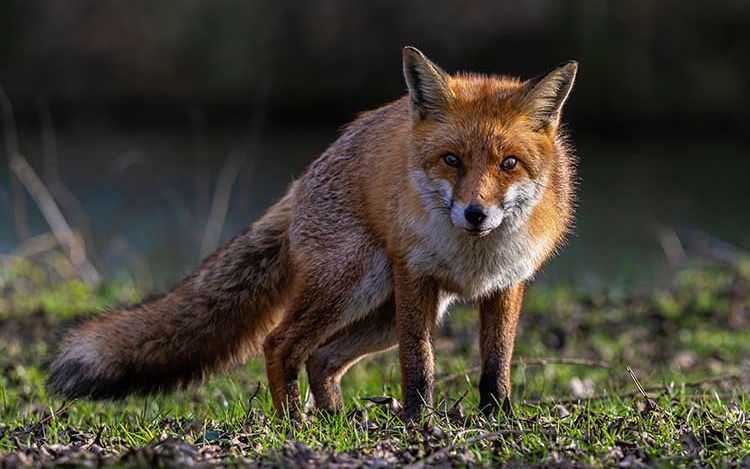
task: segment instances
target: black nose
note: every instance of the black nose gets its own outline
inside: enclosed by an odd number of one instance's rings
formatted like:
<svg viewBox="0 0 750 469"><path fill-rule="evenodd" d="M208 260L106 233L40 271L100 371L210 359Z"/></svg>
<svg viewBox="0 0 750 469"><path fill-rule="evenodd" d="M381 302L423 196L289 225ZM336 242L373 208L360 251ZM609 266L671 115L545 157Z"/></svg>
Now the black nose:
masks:
<svg viewBox="0 0 750 469"><path fill-rule="evenodd" d="M465 217L468 222L476 227L480 225L487 217L486 213L482 207L477 205L471 205L466 208L464 213Z"/></svg>

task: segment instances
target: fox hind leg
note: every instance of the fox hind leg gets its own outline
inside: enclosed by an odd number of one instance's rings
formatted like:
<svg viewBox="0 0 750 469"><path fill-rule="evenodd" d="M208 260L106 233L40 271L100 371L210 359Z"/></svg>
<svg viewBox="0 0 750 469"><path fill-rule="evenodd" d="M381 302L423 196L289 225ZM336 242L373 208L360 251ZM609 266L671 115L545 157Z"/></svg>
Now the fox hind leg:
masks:
<svg viewBox="0 0 750 469"><path fill-rule="evenodd" d="M336 311L332 311L333 305L322 307L304 298L294 303L283 319L265 340L264 349L269 385L276 411L281 416L286 410L294 420L299 420L301 408L298 377L301 364L332 334L341 326L334 320L339 316Z"/></svg>
<svg viewBox="0 0 750 469"><path fill-rule="evenodd" d="M299 419L301 406L299 393L298 376L301 367L315 351L346 326L356 323L388 302L392 289L390 264L384 252L363 234L358 240L356 231L348 232L347 243L357 249L342 249L338 243L334 248L311 251L307 257L329 261L303 266L305 272L299 275L297 293L284 317L274 330L267 336L264 347L269 385L277 412L289 411L292 417Z"/></svg>
<svg viewBox="0 0 750 469"><path fill-rule="evenodd" d="M362 358L369 354L382 351L397 345L394 303L391 299L366 317L338 331L326 342L311 355L306 364L308 378L315 402L316 407L321 410L332 412L340 411L343 407L343 400L340 387L340 380L349 368Z"/></svg>

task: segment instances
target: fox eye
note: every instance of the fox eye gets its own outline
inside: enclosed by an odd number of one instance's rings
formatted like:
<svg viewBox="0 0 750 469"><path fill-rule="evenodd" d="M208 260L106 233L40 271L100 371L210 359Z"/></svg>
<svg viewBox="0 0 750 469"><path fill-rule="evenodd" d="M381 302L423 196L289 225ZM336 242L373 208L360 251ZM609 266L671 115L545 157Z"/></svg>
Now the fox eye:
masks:
<svg viewBox="0 0 750 469"><path fill-rule="evenodd" d="M461 165L461 161L457 155L450 153L446 153L442 158L445 164L451 167L460 167Z"/></svg>
<svg viewBox="0 0 750 469"><path fill-rule="evenodd" d="M509 171L514 169L517 165L518 161L516 157L514 156L507 156L502 162L500 166L500 169L504 171Z"/></svg>

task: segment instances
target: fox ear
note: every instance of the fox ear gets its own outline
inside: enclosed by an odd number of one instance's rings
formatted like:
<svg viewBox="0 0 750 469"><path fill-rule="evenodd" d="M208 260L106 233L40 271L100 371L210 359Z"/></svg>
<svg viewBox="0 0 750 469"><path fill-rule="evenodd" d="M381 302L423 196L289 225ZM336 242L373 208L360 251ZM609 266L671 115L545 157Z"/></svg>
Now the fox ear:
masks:
<svg viewBox="0 0 750 469"><path fill-rule="evenodd" d="M529 81L529 88L522 98L522 106L527 113L532 124L537 130L547 130L556 128L560 122L562 108L569 95L574 83L578 66L577 61L569 61L559 65L550 71Z"/></svg>
<svg viewBox="0 0 750 469"><path fill-rule="evenodd" d="M448 75L433 63L420 51L413 47L408 46L403 49L403 70L410 97L412 112L415 119L425 119L437 117L443 110L451 96L451 92L448 83Z"/></svg>

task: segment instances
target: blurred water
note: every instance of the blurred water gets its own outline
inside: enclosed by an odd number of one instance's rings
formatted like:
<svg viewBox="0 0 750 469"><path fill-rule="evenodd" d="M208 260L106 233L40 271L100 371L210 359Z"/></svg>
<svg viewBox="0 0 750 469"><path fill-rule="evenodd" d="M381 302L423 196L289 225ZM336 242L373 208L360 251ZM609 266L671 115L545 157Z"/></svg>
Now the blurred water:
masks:
<svg viewBox="0 0 750 469"><path fill-rule="evenodd" d="M277 130L264 132L260 139L249 137L246 128L226 129L196 136L183 129L168 129L157 132L143 129L116 130L86 126L69 128L57 136L57 166L60 179L81 205L80 209L69 201L63 205L71 220L86 231L93 244L94 259L110 276L127 269L155 288L164 288L197 264L213 188L223 162L232 154L248 154L235 185L223 233L224 239L239 231L284 192L285 188L337 135L335 128ZM560 254L543 269L541 281L573 281L578 284L595 286L613 282L649 283L659 278L668 266L657 236L660 228L693 227L746 249L750 248L750 226L748 184L750 169L750 144L713 141L672 144L653 142L603 142L579 137L577 141L581 179L576 231ZM0 252L9 252L16 248L11 212L7 200L8 186L7 167L0 168ZM42 175L50 175L51 159L43 154L40 138L31 133L22 136L23 152ZM48 231L44 221L29 200L31 232L38 234Z"/></svg>

